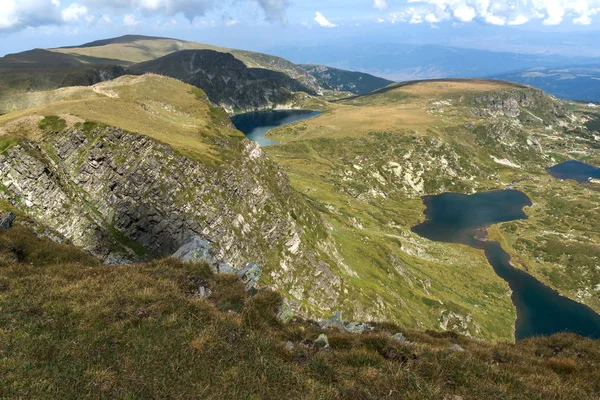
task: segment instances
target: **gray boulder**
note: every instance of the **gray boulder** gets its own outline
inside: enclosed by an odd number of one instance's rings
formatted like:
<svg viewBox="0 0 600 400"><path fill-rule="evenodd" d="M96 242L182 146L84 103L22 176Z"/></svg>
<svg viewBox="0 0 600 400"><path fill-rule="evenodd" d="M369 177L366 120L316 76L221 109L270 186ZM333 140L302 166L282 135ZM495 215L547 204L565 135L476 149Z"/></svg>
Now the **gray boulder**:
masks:
<svg viewBox="0 0 600 400"><path fill-rule="evenodd" d="M342 330L344 329L344 324L342 320L342 316L341 312L337 311L336 311L331 318L327 320L323 320L319 322L319 326L324 329L329 328L338 328Z"/></svg>
<svg viewBox="0 0 600 400"><path fill-rule="evenodd" d="M353 322L344 326L344 330L349 333L358 334L362 334L366 329L366 325L357 322Z"/></svg>
<svg viewBox="0 0 600 400"><path fill-rule="evenodd" d="M198 292L196 294L198 297L203 298L207 298L210 296L211 292L210 288L203 286L199 286Z"/></svg>
<svg viewBox="0 0 600 400"><path fill-rule="evenodd" d="M235 273L235 269L230 264L222 262L215 257L212 252L212 247L210 243L198 236L193 236L185 242L172 256L184 262L204 262L208 263L214 273Z"/></svg>
<svg viewBox="0 0 600 400"><path fill-rule="evenodd" d="M407 339L401 332L395 334L391 337L394 341L395 340L406 345L412 346L415 345L415 342L412 342Z"/></svg>
<svg viewBox="0 0 600 400"><path fill-rule="evenodd" d="M219 263L217 267L217 272L221 274L233 274L236 272L235 271L234 267L227 263Z"/></svg>
<svg viewBox="0 0 600 400"><path fill-rule="evenodd" d="M321 334L314 342L314 346L319 349L324 349L329 348L329 344L327 335L323 334Z"/></svg>
<svg viewBox="0 0 600 400"><path fill-rule="evenodd" d="M240 278L245 284L247 290L253 289L257 289L257 286L262 274L261 275L262 268L259 264L255 263L249 263L241 270L237 273Z"/></svg>
<svg viewBox="0 0 600 400"><path fill-rule="evenodd" d="M193 236L180 247L173 255L173 257L185 262L207 262L212 265L217 262L211 253L211 247L210 243L202 239L198 236Z"/></svg>
<svg viewBox="0 0 600 400"><path fill-rule="evenodd" d="M408 343L409 342L402 333L401 334L400 332L393 335L392 338L393 339L400 342L404 343Z"/></svg>
<svg viewBox="0 0 600 400"><path fill-rule="evenodd" d="M454 344L448 348L450 349L448 350L460 352L464 352L465 351L462 347L457 344Z"/></svg>
<svg viewBox="0 0 600 400"><path fill-rule="evenodd" d="M10 213L0 218L0 228L3 229L8 229L12 228L14 220L16 219L16 215L14 212L10 212Z"/></svg>
<svg viewBox="0 0 600 400"><path fill-rule="evenodd" d="M278 320L279 320L284 323L287 323L291 321L294 317L294 313L292 309L287 302L284 301L277 315Z"/></svg>

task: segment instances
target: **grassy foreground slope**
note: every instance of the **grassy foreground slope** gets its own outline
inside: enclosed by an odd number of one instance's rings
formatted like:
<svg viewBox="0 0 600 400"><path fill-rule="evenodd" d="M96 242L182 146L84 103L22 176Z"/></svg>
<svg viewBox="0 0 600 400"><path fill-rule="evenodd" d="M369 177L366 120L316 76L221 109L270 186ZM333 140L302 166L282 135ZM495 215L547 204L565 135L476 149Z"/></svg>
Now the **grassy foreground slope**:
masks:
<svg viewBox="0 0 600 400"><path fill-rule="evenodd" d="M453 399L466 398L539 399L595 399L600 391L600 349L598 342L571 335L526 340L518 344L487 344L454 334L406 330L392 324L375 324L372 330L360 335L322 328L310 321L296 320L284 325L276 317L281 301L280 294L265 290L249 298L240 281L233 275L214 276L206 265L184 264L170 258L148 264L114 267L97 265L87 254L36 236L27 228L18 225L0 233L0 397L45 399L104 398L301 399ZM328 336L329 348L320 350L313 343L322 332ZM411 343L395 340L390 336L401 331ZM199 287L207 289L208 296L199 296Z"/></svg>
<svg viewBox="0 0 600 400"><path fill-rule="evenodd" d="M580 185L551 178L544 168L566 159L576 158L598 163L596 115L586 112L579 106L561 102L535 89L499 81L463 80L444 80L407 83L388 87L369 95L343 100L331 105L320 117L275 130L269 136L283 144L267 148L267 152L284 167L296 188L325 211L324 215L344 242L339 254L349 265L361 267L375 264L395 266L402 276L429 306L428 312L439 316L443 324L447 316L471 315L476 320L482 311L507 325L509 316L488 302L502 293L503 282L498 280L481 255L462 246L437 244L417 238L409 229L423 218L420 196L451 191L466 193L513 187L523 191L532 198L534 206L526 210L531 219L494 227L491 232L514 257L515 263L561 293L600 311L600 272L597 261L600 244L595 213L600 204L597 184ZM435 291L451 291L457 295L454 303L436 303ZM383 258L396 239L398 247L394 251L395 263ZM379 279L391 289L398 281L386 282L383 276L374 279L371 274L370 281Z"/></svg>

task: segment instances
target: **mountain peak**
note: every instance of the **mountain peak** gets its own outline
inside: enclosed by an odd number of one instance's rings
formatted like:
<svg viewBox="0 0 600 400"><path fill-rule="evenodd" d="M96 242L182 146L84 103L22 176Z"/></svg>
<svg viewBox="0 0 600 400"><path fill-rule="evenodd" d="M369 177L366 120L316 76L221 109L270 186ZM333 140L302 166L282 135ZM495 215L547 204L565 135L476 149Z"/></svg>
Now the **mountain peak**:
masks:
<svg viewBox="0 0 600 400"><path fill-rule="evenodd" d="M169 38L163 37L158 37L139 35L124 35L118 37L105 39L94 41L80 45L75 46L71 46L61 47L61 49L85 48L98 47L104 46L112 44L122 44L131 43L139 41L167 40L171 40L175 41L176 39Z"/></svg>

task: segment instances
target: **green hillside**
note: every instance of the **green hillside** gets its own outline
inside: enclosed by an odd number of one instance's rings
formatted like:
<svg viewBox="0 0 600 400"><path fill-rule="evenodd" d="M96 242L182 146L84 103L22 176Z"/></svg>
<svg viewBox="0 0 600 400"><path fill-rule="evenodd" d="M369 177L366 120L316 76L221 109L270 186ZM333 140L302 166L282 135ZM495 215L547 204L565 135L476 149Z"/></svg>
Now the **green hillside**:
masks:
<svg viewBox="0 0 600 400"><path fill-rule="evenodd" d="M529 220L497 225L491 229L491 236L500 241L513 257L513 263L563 294L600 312L600 273L594 260L600 244L594 211L598 206L598 184L581 185L574 182L557 180L548 175L544 168L574 157L600 166L597 152L595 118L584 106L560 102L536 89L498 81L443 80L398 84L365 96L335 102L318 118L274 130L269 137L283 144L267 148L268 154L285 168L294 187L326 212L324 216L344 244L339 253L348 264L364 267L358 280L371 283L377 281L391 293L405 293L399 286L404 279L410 293L418 293L425 299L436 298L433 290L456 293L454 315L471 316L477 321L477 310L483 308L497 316L504 313L490 304L490 293L502 293L503 282L493 283L493 272L477 252L468 255L470 261L478 260L477 278L473 270L465 271L466 262L458 253L471 251L459 245L442 245L420 240L409 229L423 219L420 196L448 192L471 193L510 187L523 191L533 200L534 205L526 210ZM394 266L403 280L389 280L385 273L375 278L371 265ZM443 320L450 307L442 297L442 306L429 301L428 312ZM441 269L427 259L446 262ZM470 307L484 299L485 306ZM401 249L390 250L397 240ZM474 289L472 297L464 295ZM488 278L488 283L479 287Z"/></svg>
<svg viewBox="0 0 600 400"><path fill-rule="evenodd" d="M284 100L324 111L319 117L273 130L269 135L281 144L261 149L233 128L225 112L207 100L230 97L225 85L212 85L203 71L219 71L226 80L247 83L247 88L231 87L237 94L300 90L299 82L280 72L250 68L230 55L210 50L183 50L128 68L165 73L210 90L208 95L194 86L154 74L127 76L93 85L0 97L0 131L6 144L0 166L3 187L2 198L108 263L142 262L171 254L194 234L211 242L220 258L239 270L252 261L263 265L263 284L283 292L288 306L303 317L322 318L339 311L356 320L391 321L412 329L443 329L493 342L514 340L515 309L511 302L509 286L494 273L482 252L460 245L430 242L410 230L424 219L421 196L446 192L470 193L513 186L533 198L529 220L495 226L489 231L513 257L516 265L565 295L600 311L596 290L600 277L593 258L600 240L594 231L595 185L583 186L551 179L544 169L563 159L576 157L596 163L594 115L576 104L567 104L529 87L498 81L470 80L441 80L394 84L367 94L329 102L309 96ZM102 42L82 47L88 53L111 46L138 46L139 37L115 43ZM565 258L554 250L559 241L573 257ZM568 199L579 205L575 211L569 211ZM562 202L551 196L563 192ZM244 110L233 103L230 111ZM96 57L117 56L95 52ZM143 39L163 44L163 39ZM590 215L582 220L580 210Z"/></svg>

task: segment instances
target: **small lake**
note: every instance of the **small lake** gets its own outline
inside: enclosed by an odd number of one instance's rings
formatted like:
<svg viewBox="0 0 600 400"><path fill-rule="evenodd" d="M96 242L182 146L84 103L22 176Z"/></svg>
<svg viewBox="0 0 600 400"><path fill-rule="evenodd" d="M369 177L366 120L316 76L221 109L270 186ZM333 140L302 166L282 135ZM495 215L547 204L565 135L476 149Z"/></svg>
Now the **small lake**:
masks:
<svg viewBox="0 0 600 400"><path fill-rule="evenodd" d="M517 341L534 336L546 336L561 332L570 332L593 338L600 338L600 316L589 307L562 296L554 290L544 285L532 276L512 266L509 255L504 251L499 243L482 239L488 226L495 223L511 221L528 218L522 209L532 204L530 199L523 193L515 190L494 191L471 195L448 193L436 196L427 196L423 198L426 208L425 213L427 220L412 230L419 235L434 241L453 243L461 243L484 251L489 262L498 276L507 281L513 293L512 299L517 311L517 318L515 332Z"/></svg>
<svg viewBox="0 0 600 400"><path fill-rule="evenodd" d="M245 134L248 139L256 142L262 146L277 144L277 142L266 138L265 135L271 130L277 127L304 120L312 118L320 115L320 111L300 110L276 110L274 111L256 112L246 113L232 117L232 121L236 128Z"/></svg>
<svg viewBox="0 0 600 400"><path fill-rule="evenodd" d="M575 160L570 160L547 169L548 171L553 177L561 179L567 179L574 180L581 183L586 183L591 179L600 179L600 169L588 164Z"/></svg>

